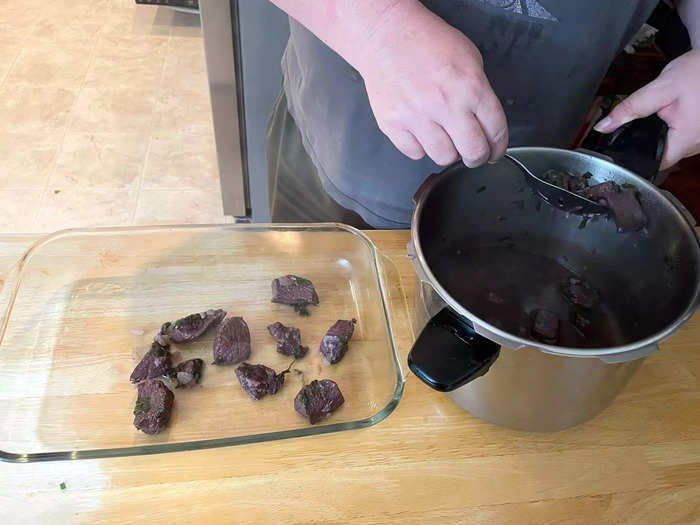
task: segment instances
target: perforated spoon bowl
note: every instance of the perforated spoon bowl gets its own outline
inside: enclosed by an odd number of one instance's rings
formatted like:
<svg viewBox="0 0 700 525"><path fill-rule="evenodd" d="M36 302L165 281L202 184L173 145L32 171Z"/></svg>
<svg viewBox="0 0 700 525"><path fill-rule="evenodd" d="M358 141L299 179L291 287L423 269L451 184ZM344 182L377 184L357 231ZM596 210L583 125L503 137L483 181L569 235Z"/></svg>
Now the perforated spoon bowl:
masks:
<svg viewBox="0 0 700 525"><path fill-rule="evenodd" d="M604 214L608 211L605 207L589 199L543 180L532 173L522 162L507 153L505 157L516 165L525 173L528 183L542 198L546 202L552 206L568 212L581 215Z"/></svg>

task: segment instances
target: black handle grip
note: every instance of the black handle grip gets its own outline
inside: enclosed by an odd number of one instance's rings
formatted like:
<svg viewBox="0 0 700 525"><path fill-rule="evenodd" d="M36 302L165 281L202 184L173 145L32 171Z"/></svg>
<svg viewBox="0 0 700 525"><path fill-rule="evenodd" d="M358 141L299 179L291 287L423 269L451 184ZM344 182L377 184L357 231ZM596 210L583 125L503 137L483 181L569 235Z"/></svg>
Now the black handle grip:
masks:
<svg viewBox="0 0 700 525"><path fill-rule="evenodd" d="M411 371L424 382L435 390L446 392L457 388L486 373L499 355L500 345L475 333L470 321L460 316L450 309L446 307L432 318L416 340L408 356L408 364Z"/></svg>
<svg viewBox="0 0 700 525"><path fill-rule="evenodd" d="M647 117L634 120L622 126L610 134L601 134L587 147L593 150L611 157L615 163L654 183L657 177L665 146L668 127L666 123L655 114Z"/></svg>

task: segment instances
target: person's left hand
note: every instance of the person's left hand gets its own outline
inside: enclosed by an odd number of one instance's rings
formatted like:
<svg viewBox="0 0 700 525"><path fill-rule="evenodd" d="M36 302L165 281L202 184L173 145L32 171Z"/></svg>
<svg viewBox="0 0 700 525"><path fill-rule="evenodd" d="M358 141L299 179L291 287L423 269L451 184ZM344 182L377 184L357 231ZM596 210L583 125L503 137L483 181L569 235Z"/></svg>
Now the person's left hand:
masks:
<svg viewBox="0 0 700 525"><path fill-rule="evenodd" d="M700 153L700 48L685 53L668 64L656 79L627 97L616 106L607 117L602 120L595 126L595 130L604 133L612 132L622 125L635 119L645 117L655 113L666 122L669 128L661 166L661 170L670 167L683 158Z"/></svg>

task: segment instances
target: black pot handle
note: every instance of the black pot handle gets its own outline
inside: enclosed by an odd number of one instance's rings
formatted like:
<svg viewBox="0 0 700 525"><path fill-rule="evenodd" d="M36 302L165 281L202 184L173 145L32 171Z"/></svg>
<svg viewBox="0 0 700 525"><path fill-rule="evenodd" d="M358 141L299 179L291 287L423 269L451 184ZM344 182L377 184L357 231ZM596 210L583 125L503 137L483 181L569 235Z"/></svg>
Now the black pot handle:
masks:
<svg viewBox="0 0 700 525"><path fill-rule="evenodd" d="M500 345L477 334L469 320L461 317L447 306L430 320L417 339L408 355L408 365L411 371L425 383L436 390L444 392L451 391L485 374L500 354Z"/></svg>
<svg viewBox="0 0 700 525"><path fill-rule="evenodd" d="M610 134L601 134L595 131L591 132L592 136L586 143L585 148L595 151L612 158L615 163L654 183L657 178L665 146L668 127L666 123L655 114L647 117L634 120L622 126Z"/></svg>

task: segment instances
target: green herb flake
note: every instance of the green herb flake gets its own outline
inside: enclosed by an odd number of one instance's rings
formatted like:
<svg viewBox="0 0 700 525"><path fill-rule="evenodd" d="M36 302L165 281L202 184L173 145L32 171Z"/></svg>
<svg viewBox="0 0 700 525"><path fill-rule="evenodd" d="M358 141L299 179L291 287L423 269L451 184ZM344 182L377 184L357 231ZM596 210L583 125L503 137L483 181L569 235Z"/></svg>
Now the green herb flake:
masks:
<svg viewBox="0 0 700 525"><path fill-rule="evenodd" d="M136 416L146 413L150 410L150 404L148 398L138 399L136 402L133 413Z"/></svg>
<svg viewBox="0 0 700 525"><path fill-rule="evenodd" d="M66 484L65 482L61 482L59 486L61 491L66 489Z"/></svg>
<svg viewBox="0 0 700 525"><path fill-rule="evenodd" d="M310 314L309 310L308 309L308 304L304 303L306 304L302 304L294 305L294 309L297 314L301 316L309 316Z"/></svg>
<svg viewBox="0 0 700 525"><path fill-rule="evenodd" d="M313 286L311 281L307 279L299 277L296 278L297 282L299 285L307 287L308 286Z"/></svg>

